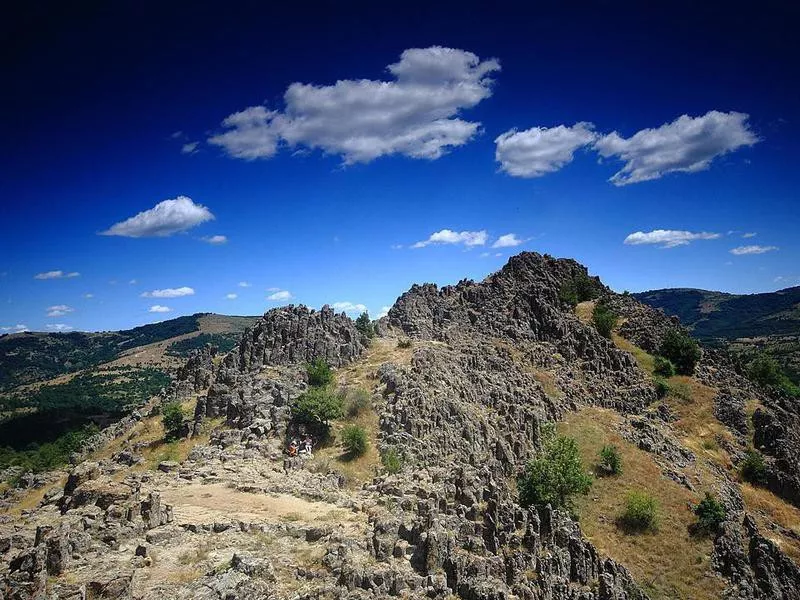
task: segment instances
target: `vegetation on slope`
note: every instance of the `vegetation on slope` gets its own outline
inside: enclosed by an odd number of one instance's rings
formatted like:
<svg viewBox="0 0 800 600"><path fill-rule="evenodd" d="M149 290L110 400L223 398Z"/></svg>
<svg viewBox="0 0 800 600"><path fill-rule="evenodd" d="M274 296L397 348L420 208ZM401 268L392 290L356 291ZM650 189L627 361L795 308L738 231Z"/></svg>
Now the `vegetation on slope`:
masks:
<svg viewBox="0 0 800 600"><path fill-rule="evenodd" d="M196 331L201 313L117 332L89 333L78 332L64 333L26 333L0 336L0 390L7 390L17 386L50 379L59 375L83 370L114 359L126 350Z"/></svg>

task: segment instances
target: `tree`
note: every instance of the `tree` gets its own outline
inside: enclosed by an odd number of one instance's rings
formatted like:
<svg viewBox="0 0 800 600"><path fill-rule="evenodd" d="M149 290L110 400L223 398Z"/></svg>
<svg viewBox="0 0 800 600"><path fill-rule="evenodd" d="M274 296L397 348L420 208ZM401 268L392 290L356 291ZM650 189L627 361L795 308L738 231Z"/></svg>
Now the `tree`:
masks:
<svg viewBox="0 0 800 600"><path fill-rule="evenodd" d="M599 454L600 458L600 467L609 474L618 475L622 473L622 459L617 447L613 445L605 445L601 450Z"/></svg>
<svg viewBox="0 0 800 600"><path fill-rule="evenodd" d="M518 480L520 503L525 507L530 506L543 507L549 504L554 508L565 508L569 510L573 509L573 497L578 494L587 494L592 484L592 478L584 471L576 441L572 438L565 436L557 436L549 434L540 455L528 463L524 473Z"/></svg>
<svg viewBox="0 0 800 600"><path fill-rule="evenodd" d="M369 445L368 437L364 428L357 425L347 425L342 432L342 440L345 451L350 458L356 458L365 454Z"/></svg>
<svg viewBox="0 0 800 600"><path fill-rule="evenodd" d="M355 324L357 330L367 337L370 338L374 337L375 333L374 327L367 312L365 311L356 319Z"/></svg>
<svg viewBox="0 0 800 600"><path fill-rule="evenodd" d="M767 474L766 464L762 455L754 449L750 449L746 453L745 457L740 467L740 473L745 480L756 485L762 485L766 482Z"/></svg>
<svg viewBox="0 0 800 600"><path fill-rule="evenodd" d="M594 308L592 318L598 333L604 337L610 339L613 330L617 323L618 318L616 314L612 311L604 304L598 303Z"/></svg>
<svg viewBox="0 0 800 600"><path fill-rule="evenodd" d="M692 375L696 364L699 360L701 355L699 347L696 341L687 334L678 328L669 330L663 339L659 353L671 361L674 365L678 373L684 375Z"/></svg>
<svg viewBox="0 0 800 600"><path fill-rule="evenodd" d="M726 517L726 510L723 504L719 501L711 494L706 492L704 497L697 506L693 507L693 512L699 518L695 528L704 532L716 532Z"/></svg>
<svg viewBox="0 0 800 600"><path fill-rule="evenodd" d="M625 528L634 531L656 530L658 527L658 502L649 493L638 491L633 491L628 494L625 503L625 509L620 518L621 522Z"/></svg>
<svg viewBox="0 0 800 600"><path fill-rule="evenodd" d="M182 432L185 414L179 402L169 402L162 407L162 421L165 433L166 440L173 440L179 438Z"/></svg>
<svg viewBox="0 0 800 600"><path fill-rule="evenodd" d="M580 273L562 284L559 293L561 301L570 305L574 306L581 302L593 299L597 296L594 280L585 273Z"/></svg>
<svg viewBox="0 0 800 600"><path fill-rule="evenodd" d="M306 365L306 369L310 386L321 387L326 385L333 380L333 371L325 360L321 358L318 358Z"/></svg>
<svg viewBox="0 0 800 600"><path fill-rule="evenodd" d="M654 374L667 378L671 377L675 375L675 367L671 361L661 356L654 356L654 366L653 370Z"/></svg>
<svg viewBox="0 0 800 600"><path fill-rule="evenodd" d="M330 427L330 421L343 417L343 397L324 387L311 387L297 398L291 406L292 416L297 422L321 426L326 430Z"/></svg>

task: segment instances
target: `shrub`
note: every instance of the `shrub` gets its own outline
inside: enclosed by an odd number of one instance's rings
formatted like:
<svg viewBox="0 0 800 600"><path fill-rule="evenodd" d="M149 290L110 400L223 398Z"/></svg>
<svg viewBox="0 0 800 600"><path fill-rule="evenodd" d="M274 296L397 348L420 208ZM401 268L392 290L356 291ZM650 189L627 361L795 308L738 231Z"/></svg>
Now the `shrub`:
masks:
<svg viewBox="0 0 800 600"><path fill-rule="evenodd" d="M750 362L747 368L747 374L750 379L765 388L776 388L782 391L789 396L796 396L800 395L800 389L795 385L791 381L785 374L776 360L772 357L761 352Z"/></svg>
<svg viewBox="0 0 800 600"><path fill-rule="evenodd" d="M633 491L628 494L625 503L625 509L620 518L622 525L627 529L633 531L639 531L656 530L658 526L658 503L652 496L645 492L637 491Z"/></svg>
<svg viewBox="0 0 800 600"><path fill-rule="evenodd" d="M622 473L622 459L617 447L613 445L605 445L601 450L599 454L600 458L600 468L613 475L618 475Z"/></svg>
<svg viewBox="0 0 800 600"><path fill-rule="evenodd" d="M355 324L358 331L369 338L374 337L375 333L374 327L371 321L367 312L365 311L356 319Z"/></svg>
<svg viewBox="0 0 800 600"><path fill-rule="evenodd" d="M700 358L700 350L696 341L683 331L678 329L672 329L664 336L659 353L673 363L678 374L687 375L692 375L696 364Z"/></svg>
<svg viewBox="0 0 800 600"><path fill-rule="evenodd" d="M597 296L594 280L586 274L582 273L563 283L560 289L559 296L562 302L574 306L583 301L591 300Z"/></svg>
<svg viewBox="0 0 800 600"><path fill-rule="evenodd" d="M343 417L343 397L324 387L312 387L296 399L291 407L292 416L297 422L321 426L327 429L331 421Z"/></svg>
<svg viewBox="0 0 800 600"><path fill-rule="evenodd" d="M724 505L708 492L706 492L705 496L698 505L693 508L693 512L697 516L698 520L696 528L705 532L716 532L721 524L726 519L726 511Z"/></svg>
<svg viewBox="0 0 800 600"><path fill-rule="evenodd" d="M363 427L356 425L347 425L342 432L342 440L343 446L347 454L351 458L356 458L365 454L369 444L367 434Z"/></svg>
<svg viewBox="0 0 800 600"><path fill-rule="evenodd" d="M613 330L617 323L618 316L605 305L599 302L594 308L592 318L597 331L604 337L610 339Z"/></svg>
<svg viewBox="0 0 800 600"><path fill-rule="evenodd" d="M741 464L740 469L741 476L748 482L758 485L763 485L766 481L767 474L765 461L761 453L753 449L747 451L744 459Z"/></svg>
<svg viewBox="0 0 800 600"><path fill-rule="evenodd" d="M333 380L333 372L328 364L325 360L319 358L306 365L306 369L310 386L318 387L325 386Z"/></svg>
<svg viewBox="0 0 800 600"><path fill-rule="evenodd" d="M654 374L668 378L675 375L675 367L671 361L661 356L654 356L654 366L653 370Z"/></svg>
<svg viewBox="0 0 800 600"><path fill-rule="evenodd" d="M530 461L526 467L524 474L518 480L520 503L525 507L533 505L539 507L543 507L549 504L554 508L564 508L571 510L573 506L573 497L578 494L587 494L592 484L592 478L584 471L575 439L565 436L557 436L550 434L546 440L540 456Z"/></svg>
<svg viewBox="0 0 800 600"><path fill-rule="evenodd" d="M354 418L356 417L371 406L371 398L369 393L365 390L361 388L355 388L357 389L347 391L345 397L345 413L350 418Z"/></svg>
<svg viewBox="0 0 800 600"><path fill-rule="evenodd" d="M185 415L180 403L176 402L169 402L162 407L162 421L165 433L166 440L174 440L180 437L182 432Z"/></svg>
<svg viewBox="0 0 800 600"><path fill-rule="evenodd" d="M413 343L411 339L405 338L406 339L402 339L398 340L397 344L397 348L403 349L407 349L412 347Z"/></svg>
<svg viewBox="0 0 800 600"><path fill-rule="evenodd" d="M654 382L655 390L657 398L661 399L667 396L670 392L670 387L668 383L664 380L660 378L656 378Z"/></svg>
<svg viewBox="0 0 800 600"><path fill-rule="evenodd" d="M381 456L381 461L388 474L397 474L402 468L402 461L395 448L388 448Z"/></svg>

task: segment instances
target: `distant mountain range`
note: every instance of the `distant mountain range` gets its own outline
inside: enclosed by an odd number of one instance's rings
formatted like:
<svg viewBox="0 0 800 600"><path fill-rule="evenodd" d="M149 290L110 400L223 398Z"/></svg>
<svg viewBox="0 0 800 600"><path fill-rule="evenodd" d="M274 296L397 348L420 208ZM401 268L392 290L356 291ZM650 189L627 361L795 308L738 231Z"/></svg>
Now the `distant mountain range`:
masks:
<svg viewBox="0 0 800 600"><path fill-rule="evenodd" d="M23 385L41 382L66 374L81 371L131 355L135 350L157 345L148 352L140 351L137 365L159 367L165 356L179 357L208 342L216 344L224 351L229 350L244 329L258 318L217 315L209 313L198 313L126 330L94 333L79 332L59 333L28 332L0 335L0 391Z"/></svg>
<svg viewBox="0 0 800 600"><path fill-rule="evenodd" d="M662 289L633 294L635 298L668 314L677 316L692 332L695 337L708 343L728 343L733 349L750 352L756 349L764 350L773 355L783 366L789 376L796 381L800 380L800 286L767 293L741 295L687 288Z"/></svg>

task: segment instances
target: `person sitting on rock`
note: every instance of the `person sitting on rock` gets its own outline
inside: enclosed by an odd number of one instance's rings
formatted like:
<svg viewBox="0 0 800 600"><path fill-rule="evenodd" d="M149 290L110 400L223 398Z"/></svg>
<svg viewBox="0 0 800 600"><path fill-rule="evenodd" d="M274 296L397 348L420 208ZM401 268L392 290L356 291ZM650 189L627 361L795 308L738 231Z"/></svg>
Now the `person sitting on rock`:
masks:
<svg viewBox="0 0 800 600"><path fill-rule="evenodd" d="M299 453L306 454L310 457L312 453L313 442L311 436L306 436L301 447Z"/></svg>
<svg viewBox="0 0 800 600"><path fill-rule="evenodd" d="M288 453L289 457L293 457L297 456L298 452L298 447L297 440L293 439L290 444L288 449Z"/></svg>

